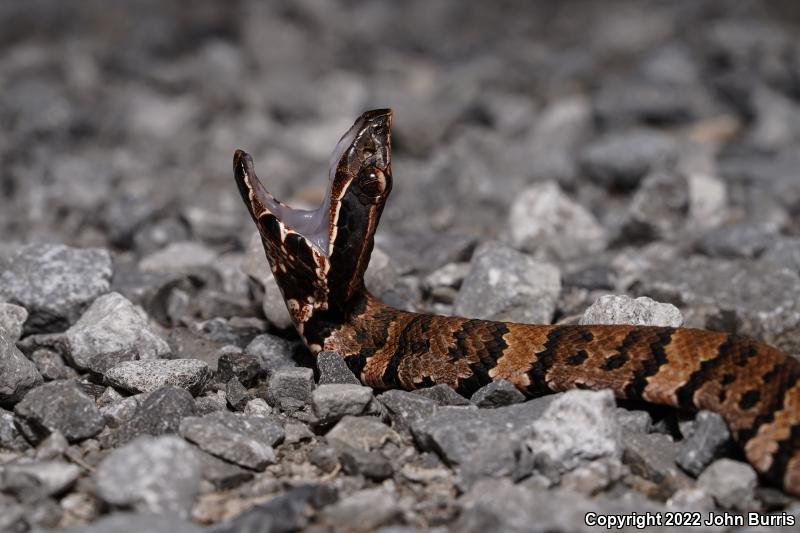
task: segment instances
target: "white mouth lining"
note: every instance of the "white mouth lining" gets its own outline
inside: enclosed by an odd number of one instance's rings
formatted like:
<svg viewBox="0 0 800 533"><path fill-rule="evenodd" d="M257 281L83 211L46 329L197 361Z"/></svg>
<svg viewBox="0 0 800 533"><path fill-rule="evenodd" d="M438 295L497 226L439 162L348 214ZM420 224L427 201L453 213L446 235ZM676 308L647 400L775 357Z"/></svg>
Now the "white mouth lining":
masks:
<svg viewBox="0 0 800 533"><path fill-rule="evenodd" d="M253 185L256 197L262 205L278 218L285 225L305 238L327 257L330 238L330 206L332 186L339 162L351 145L362 126L362 122L358 120L338 142L329 160L328 186L322 203L318 208L309 210L295 209L279 202L270 194L266 190L256 177Z"/></svg>

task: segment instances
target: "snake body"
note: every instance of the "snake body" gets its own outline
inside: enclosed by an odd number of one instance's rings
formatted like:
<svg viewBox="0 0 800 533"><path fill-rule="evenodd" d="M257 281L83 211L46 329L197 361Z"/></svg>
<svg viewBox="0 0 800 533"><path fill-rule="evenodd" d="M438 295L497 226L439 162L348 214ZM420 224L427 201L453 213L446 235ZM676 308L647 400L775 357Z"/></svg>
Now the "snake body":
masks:
<svg viewBox="0 0 800 533"><path fill-rule="evenodd" d="M365 290L364 275L373 246L375 230L392 187L391 164L391 110L366 111L339 142L332 158L328 193L317 211L295 211L271 196L256 177L251 157L238 149L234 156L234 173L239 190L260 233L268 261L297 330L312 353L335 349L364 384L379 389L399 388L409 390L445 383L466 396L495 379L507 379L529 398L577 388L613 390L617 398L650 402L688 410L706 409L720 414L728 425L734 440L762 478L800 497L800 362L782 351L748 338L721 332L682 328L615 325L528 325L408 312L388 306Z"/></svg>

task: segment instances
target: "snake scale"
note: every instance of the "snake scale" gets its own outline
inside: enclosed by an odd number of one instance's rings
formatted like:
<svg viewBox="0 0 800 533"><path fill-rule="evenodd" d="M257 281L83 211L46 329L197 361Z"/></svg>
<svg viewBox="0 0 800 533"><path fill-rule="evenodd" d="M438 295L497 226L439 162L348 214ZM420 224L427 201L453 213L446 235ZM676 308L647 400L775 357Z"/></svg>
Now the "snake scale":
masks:
<svg viewBox="0 0 800 533"><path fill-rule="evenodd" d="M327 193L319 209L294 210L271 196L255 175L252 157L238 149L234 156L234 175L242 197L260 233L268 261L297 330L312 353L335 349L364 384L379 389L400 388L410 390L445 383L466 396L493 380L504 377L529 397L577 388L613 390L617 398L650 402L690 410L708 409L723 416L734 439L762 478L800 497L800 362L782 351L748 338L721 332L669 327L610 325L528 325L407 312L386 305L365 290L364 275L373 247L375 230L392 187L391 158L391 109L364 112L338 143L331 160Z"/></svg>

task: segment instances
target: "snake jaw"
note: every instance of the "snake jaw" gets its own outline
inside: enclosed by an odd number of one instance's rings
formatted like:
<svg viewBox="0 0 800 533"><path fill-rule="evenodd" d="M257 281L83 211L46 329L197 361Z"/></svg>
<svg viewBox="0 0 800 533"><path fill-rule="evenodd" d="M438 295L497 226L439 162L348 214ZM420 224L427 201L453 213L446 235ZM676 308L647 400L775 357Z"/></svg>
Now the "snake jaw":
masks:
<svg viewBox="0 0 800 533"><path fill-rule="evenodd" d="M281 202L268 192L256 174L251 156L242 150L235 150L233 161L234 176L241 195L259 231L270 266L298 331L306 338L306 325L317 312L329 310L332 304L342 306L363 289L363 276L373 247L373 237L385 202L391 190L391 157L390 146L391 110L381 109L363 113L337 144L331 159L327 192L320 206L311 210L294 209Z"/></svg>

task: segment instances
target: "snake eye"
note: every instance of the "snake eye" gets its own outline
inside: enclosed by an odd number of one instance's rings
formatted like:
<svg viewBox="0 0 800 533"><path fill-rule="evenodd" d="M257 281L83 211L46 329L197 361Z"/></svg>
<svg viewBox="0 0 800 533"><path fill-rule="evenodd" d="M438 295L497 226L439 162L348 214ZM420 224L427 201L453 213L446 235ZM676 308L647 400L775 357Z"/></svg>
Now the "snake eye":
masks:
<svg viewBox="0 0 800 533"><path fill-rule="evenodd" d="M363 170L359 178L359 185L362 193L368 196L375 198L381 195L385 191L387 183L386 177L383 171L375 167L371 167Z"/></svg>

